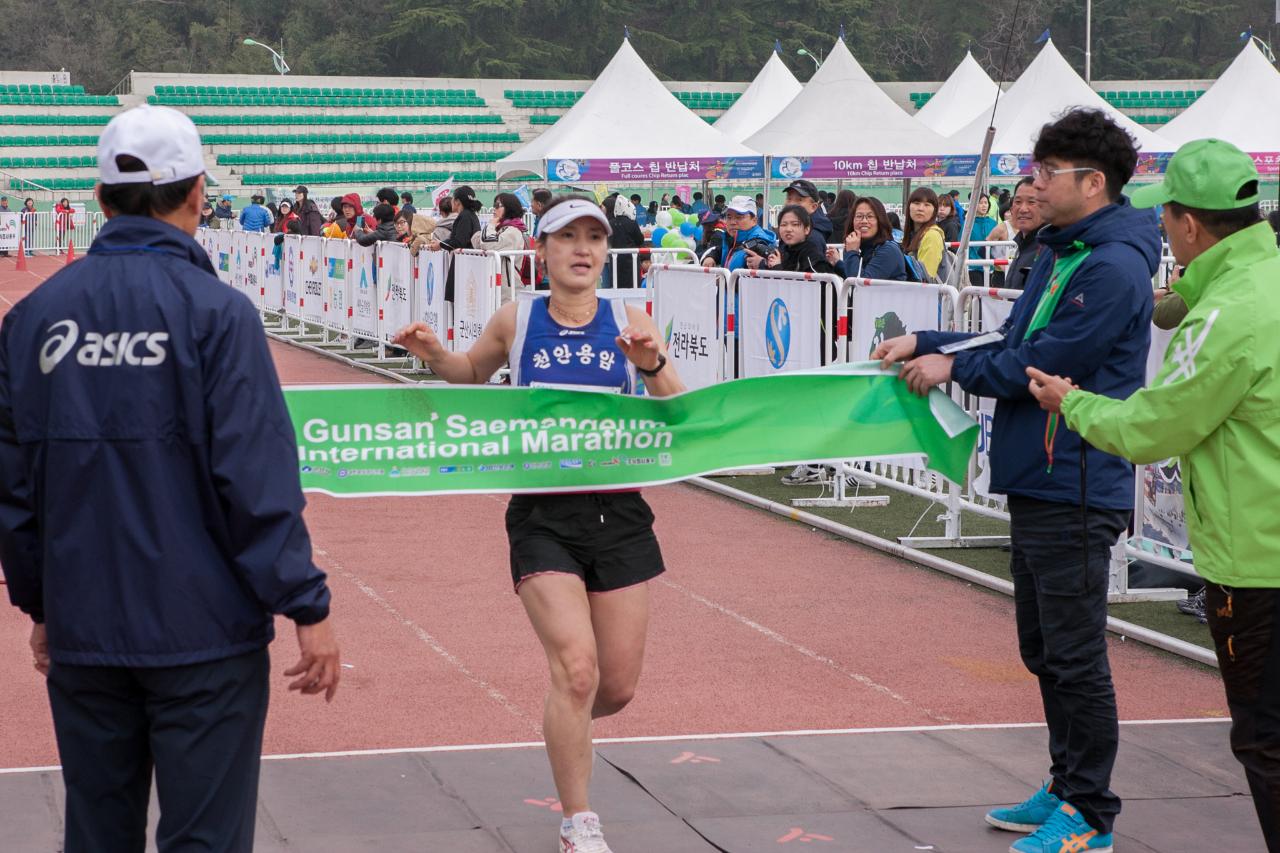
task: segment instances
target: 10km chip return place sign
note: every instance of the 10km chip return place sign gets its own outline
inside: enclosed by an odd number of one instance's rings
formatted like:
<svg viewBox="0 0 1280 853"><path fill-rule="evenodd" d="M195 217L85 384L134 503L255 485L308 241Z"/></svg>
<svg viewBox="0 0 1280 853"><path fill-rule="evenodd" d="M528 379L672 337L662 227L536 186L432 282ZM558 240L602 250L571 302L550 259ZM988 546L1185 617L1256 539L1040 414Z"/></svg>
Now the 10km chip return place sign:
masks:
<svg viewBox="0 0 1280 853"><path fill-rule="evenodd" d="M297 387L284 389L297 438L303 489L341 496L594 490L655 485L736 467L791 464L916 453L927 455L929 467L957 482L963 479L976 441L977 425L948 397L935 389L927 399L913 396L893 372L881 371L875 362L867 362L726 382L663 399L560 389L438 385Z"/></svg>

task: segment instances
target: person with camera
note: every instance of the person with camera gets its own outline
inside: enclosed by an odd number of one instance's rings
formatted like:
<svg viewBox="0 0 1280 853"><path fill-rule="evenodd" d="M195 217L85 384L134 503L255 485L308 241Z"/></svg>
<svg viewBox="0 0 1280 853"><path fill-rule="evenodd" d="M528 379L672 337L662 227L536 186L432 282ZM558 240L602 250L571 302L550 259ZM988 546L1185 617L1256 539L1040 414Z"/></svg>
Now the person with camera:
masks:
<svg viewBox="0 0 1280 853"><path fill-rule="evenodd" d="M739 195L733 198L726 207L724 218L726 229L719 245L703 259L703 266L722 266L730 270L740 269L747 266L749 257L753 255L756 259L756 265L778 247L776 235L759 225L755 202L748 196Z"/></svg>

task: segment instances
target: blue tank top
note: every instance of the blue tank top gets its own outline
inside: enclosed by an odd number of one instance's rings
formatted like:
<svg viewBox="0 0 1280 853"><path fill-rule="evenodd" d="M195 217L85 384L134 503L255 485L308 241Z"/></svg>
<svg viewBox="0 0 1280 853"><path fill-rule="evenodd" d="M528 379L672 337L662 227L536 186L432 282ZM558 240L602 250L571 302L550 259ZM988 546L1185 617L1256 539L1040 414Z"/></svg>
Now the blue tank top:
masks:
<svg viewBox="0 0 1280 853"><path fill-rule="evenodd" d="M605 389L625 394L634 393L637 385L634 368L616 344L616 338L627 324L626 308L622 300L598 299L595 316L587 325L577 328L561 326L549 315L549 297L539 296L534 298L520 298L517 305L516 335L510 355L511 381L512 386L579 386Z"/></svg>

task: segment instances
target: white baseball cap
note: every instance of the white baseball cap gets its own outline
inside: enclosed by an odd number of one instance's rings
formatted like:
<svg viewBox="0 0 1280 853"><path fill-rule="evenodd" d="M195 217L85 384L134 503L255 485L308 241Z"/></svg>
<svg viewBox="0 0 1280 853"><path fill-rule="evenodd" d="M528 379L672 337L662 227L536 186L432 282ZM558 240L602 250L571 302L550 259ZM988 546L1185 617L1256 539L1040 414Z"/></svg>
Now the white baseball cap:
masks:
<svg viewBox="0 0 1280 853"><path fill-rule="evenodd" d="M171 108L145 104L117 114L101 133L97 150L98 165L101 182L108 184L149 183L155 185L164 185L195 177L206 172L201 141L194 123L184 114ZM136 158L146 166L146 171L120 171L116 158L123 155ZM207 179L206 183L215 184L213 180Z"/></svg>
<svg viewBox="0 0 1280 853"><path fill-rule="evenodd" d="M554 205L543 214L538 224L537 236L554 233L576 220L584 217L595 219L604 227L608 235L612 236L612 229L607 218L598 205L585 199L573 198Z"/></svg>
<svg viewBox="0 0 1280 853"><path fill-rule="evenodd" d="M742 214L757 215L757 207L754 199L749 196L743 195L739 195L733 197L726 207L726 209Z"/></svg>

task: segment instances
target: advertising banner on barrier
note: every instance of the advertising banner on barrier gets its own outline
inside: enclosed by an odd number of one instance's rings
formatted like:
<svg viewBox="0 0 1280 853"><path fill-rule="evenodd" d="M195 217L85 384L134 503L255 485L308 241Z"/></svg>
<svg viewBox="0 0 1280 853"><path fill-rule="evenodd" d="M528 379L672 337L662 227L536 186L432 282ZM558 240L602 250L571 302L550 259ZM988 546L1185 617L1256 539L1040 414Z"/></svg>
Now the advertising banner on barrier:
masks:
<svg viewBox="0 0 1280 853"><path fill-rule="evenodd" d="M664 340L669 358L687 387L691 390L715 384L722 379L723 357L720 312L722 278L697 267L678 269L655 268L651 273L655 323Z"/></svg>
<svg viewBox="0 0 1280 853"><path fill-rule="evenodd" d="M819 157L775 156L772 160L772 178L788 182L799 178L818 179L970 177L974 175L980 158L976 156L919 155L884 157L871 156Z"/></svg>
<svg viewBox="0 0 1280 853"><path fill-rule="evenodd" d="M17 251L20 239L20 221L18 212L0 212L0 251Z"/></svg>
<svg viewBox="0 0 1280 853"><path fill-rule="evenodd" d="M351 264L348 255L348 239L324 239L323 252L323 274L325 327L343 334L350 331L350 302L348 270Z"/></svg>
<svg viewBox="0 0 1280 853"><path fill-rule="evenodd" d="M213 245L214 251L211 257L211 262L218 277L223 283L230 285L232 281L233 270L232 241L233 231L215 231L213 237Z"/></svg>
<svg viewBox="0 0 1280 853"><path fill-rule="evenodd" d="M453 257L455 292L454 305L454 350L460 352L468 351L479 337L485 325L497 308L498 288L493 285L491 257L481 253L457 252Z"/></svg>
<svg viewBox="0 0 1280 853"><path fill-rule="evenodd" d="M1180 552L1188 548L1189 539L1187 533L1180 461L1177 457L1152 464L1137 466L1141 524L1136 531L1142 538L1174 549ZM1153 327L1146 368L1147 383L1152 382L1159 371L1169 344L1176 332Z"/></svg>
<svg viewBox="0 0 1280 853"><path fill-rule="evenodd" d="M316 236L301 236L299 267L301 280L298 304L300 317L306 322L321 325L325 318L324 304L323 261L323 238Z"/></svg>
<svg viewBox="0 0 1280 853"><path fill-rule="evenodd" d="M448 347L449 330L445 299L445 285L450 254L443 251L421 251L417 257L416 278L415 319L424 322L433 330L440 341Z"/></svg>
<svg viewBox="0 0 1280 853"><path fill-rule="evenodd" d="M875 349L882 341L918 330L939 330L942 326L940 290L915 284L887 285L859 286L854 288L852 336L848 358L855 360L870 358Z"/></svg>
<svg viewBox="0 0 1280 853"><path fill-rule="evenodd" d="M242 293L247 293L245 282L246 260L249 233L240 231L232 233L231 246L231 284L232 288Z"/></svg>
<svg viewBox="0 0 1280 853"><path fill-rule="evenodd" d="M801 281L765 277L763 278L739 278L737 335L742 349L742 377L764 376L787 371L815 369L821 365L822 349L821 295L824 285L813 281Z"/></svg>
<svg viewBox="0 0 1280 853"><path fill-rule="evenodd" d="M299 293L302 283L301 260L301 235L286 235L283 247L282 256L284 260L283 278L284 292L284 300L283 309L286 316L297 318L299 314Z"/></svg>
<svg viewBox="0 0 1280 853"><path fill-rule="evenodd" d="M242 282L242 290L254 305L260 307L261 303L261 274L263 266L263 242L264 234L252 233L247 235L241 261L240 275Z"/></svg>
<svg viewBox="0 0 1280 853"><path fill-rule="evenodd" d="M394 334L412 322L411 298L412 278L412 257L407 246L395 243L381 242L377 248L379 308L378 312L380 340L390 341Z"/></svg>
<svg viewBox="0 0 1280 853"><path fill-rule="evenodd" d="M264 241L263 247L265 251L264 258L262 307L267 310L278 311L282 310L284 303L284 280L282 264L285 248L283 243L276 244L273 237Z"/></svg>
<svg viewBox="0 0 1280 853"><path fill-rule="evenodd" d="M375 260L375 250L373 246L362 246L352 241L347 241L350 261L348 272L349 279L348 288L351 304L350 330L353 335L368 339L376 339L378 334L377 313L377 290Z"/></svg>
<svg viewBox="0 0 1280 853"><path fill-rule="evenodd" d="M742 158L671 158L652 159L646 158L606 159L550 159L547 164L547 178L553 182L569 183L670 180L699 182L738 179L758 179L764 177L764 157L746 157Z"/></svg>
<svg viewBox="0 0 1280 853"><path fill-rule="evenodd" d="M894 373L867 362L835 365L819 370L726 382L663 399L568 390L434 385L285 388L297 439L303 489L341 496L594 490L602 488L626 488L670 482L726 468L843 459L855 455L923 453L937 471L958 481L964 477L976 436L976 425L955 403L935 388L926 399L912 395Z"/></svg>
<svg viewBox="0 0 1280 853"><path fill-rule="evenodd" d="M991 398L977 398L977 418L980 430L976 450L976 475L972 483L974 493L988 498L1003 499L1004 495L992 492L990 486L991 477L990 454L995 404L995 400ZM980 324L980 331L991 331L1001 327L1011 312L1015 302L979 296Z"/></svg>

